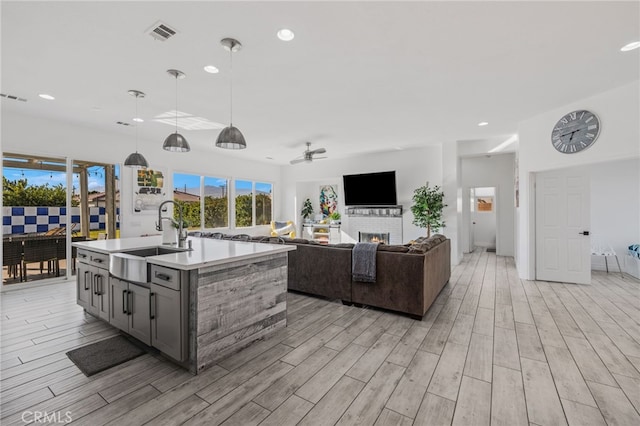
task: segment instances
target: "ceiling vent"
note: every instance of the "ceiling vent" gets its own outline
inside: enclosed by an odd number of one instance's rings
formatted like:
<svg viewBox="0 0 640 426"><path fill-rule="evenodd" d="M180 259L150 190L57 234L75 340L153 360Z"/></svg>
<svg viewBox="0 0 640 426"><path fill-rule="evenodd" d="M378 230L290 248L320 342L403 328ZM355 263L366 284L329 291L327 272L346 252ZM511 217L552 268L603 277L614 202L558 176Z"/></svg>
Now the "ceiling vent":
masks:
<svg viewBox="0 0 640 426"><path fill-rule="evenodd" d="M130 126L130 123L119 121L115 122L120 125L126 126Z"/></svg>
<svg viewBox="0 0 640 426"><path fill-rule="evenodd" d="M155 40L165 41L176 34L177 32L175 29L171 28L168 24L158 21L145 32L152 36Z"/></svg>
<svg viewBox="0 0 640 426"><path fill-rule="evenodd" d="M27 99L19 97L14 95L10 95L2 93L0 93L0 97L2 97L8 99L20 101L25 102L27 102Z"/></svg>

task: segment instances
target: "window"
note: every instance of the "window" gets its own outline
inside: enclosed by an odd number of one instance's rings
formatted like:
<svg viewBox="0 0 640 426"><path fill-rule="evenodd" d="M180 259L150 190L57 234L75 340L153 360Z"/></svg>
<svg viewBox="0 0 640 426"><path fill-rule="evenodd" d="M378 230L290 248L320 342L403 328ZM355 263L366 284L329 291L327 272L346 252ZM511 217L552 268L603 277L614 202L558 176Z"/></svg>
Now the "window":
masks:
<svg viewBox="0 0 640 426"><path fill-rule="evenodd" d="M174 173L173 177L174 189L174 201L178 202L183 208L183 218L187 223L189 229L217 228L229 227L228 202L228 180L223 178L178 173ZM177 221L178 215L177 209L174 209L174 217ZM200 225L204 222L204 227Z"/></svg>
<svg viewBox="0 0 640 426"><path fill-rule="evenodd" d="M186 223L188 229L201 229L201 201L200 192L201 194L200 176L196 175L174 173L173 178L174 189L173 194L173 200L182 207L183 219ZM174 218L177 222L179 215L177 207L173 212Z"/></svg>
<svg viewBox="0 0 640 426"><path fill-rule="evenodd" d="M256 225L269 225L272 219L272 184L268 183L256 183L255 187L256 191L255 197L256 211Z"/></svg>
<svg viewBox="0 0 640 426"><path fill-rule="evenodd" d="M248 227L253 225L253 184L251 181L235 180L235 227Z"/></svg>
<svg viewBox="0 0 640 426"><path fill-rule="evenodd" d="M228 181L225 179L204 176L204 220L205 228L229 227L228 202Z"/></svg>

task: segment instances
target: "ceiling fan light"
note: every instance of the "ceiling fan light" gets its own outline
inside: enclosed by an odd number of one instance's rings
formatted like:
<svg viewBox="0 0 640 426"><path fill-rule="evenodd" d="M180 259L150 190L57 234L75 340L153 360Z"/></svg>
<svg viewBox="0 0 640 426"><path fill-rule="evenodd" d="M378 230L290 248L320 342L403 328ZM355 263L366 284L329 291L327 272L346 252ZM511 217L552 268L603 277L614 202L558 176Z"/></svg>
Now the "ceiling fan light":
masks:
<svg viewBox="0 0 640 426"><path fill-rule="evenodd" d="M163 149L167 151L174 152L190 152L190 147L187 141L183 136L176 132L169 135L165 140L163 144Z"/></svg>
<svg viewBox="0 0 640 426"><path fill-rule="evenodd" d="M215 145L220 148L229 149L246 149L246 142L244 137L238 128L230 126L223 129L218 136Z"/></svg>
<svg viewBox="0 0 640 426"><path fill-rule="evenodd" d="M125 160L124 164L125 166L139 169L143 169L148 167L148 163L144 156L136 151L136 152L130 154Z"/></svg>

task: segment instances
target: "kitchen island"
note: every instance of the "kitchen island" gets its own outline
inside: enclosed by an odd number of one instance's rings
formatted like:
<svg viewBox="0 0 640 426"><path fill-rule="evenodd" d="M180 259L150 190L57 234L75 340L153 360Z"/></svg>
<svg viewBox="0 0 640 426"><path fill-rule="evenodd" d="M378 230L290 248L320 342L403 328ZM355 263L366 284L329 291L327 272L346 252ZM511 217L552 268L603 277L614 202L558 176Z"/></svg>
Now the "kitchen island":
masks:
<svg viewBox="0 0 640 426"><path fill-rule="evenodd" d="M286 326L287 252L296 248L291 245L280 245L201 238L189 238L192 249L167 248L161 244L162 237L141 237L73 243L78 250L77 288L78 302L85 310L157 349L196 374L230 354Z"/></svg>

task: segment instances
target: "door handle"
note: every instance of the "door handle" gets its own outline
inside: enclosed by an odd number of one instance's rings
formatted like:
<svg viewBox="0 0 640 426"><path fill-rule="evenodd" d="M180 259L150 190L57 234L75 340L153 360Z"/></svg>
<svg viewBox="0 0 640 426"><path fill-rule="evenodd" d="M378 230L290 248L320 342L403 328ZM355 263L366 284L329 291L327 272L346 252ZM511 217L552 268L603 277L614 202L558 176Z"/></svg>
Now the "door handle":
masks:
<svg viewBox="0 0 640 426"><path fill-rule="evenodd" d="M133 299L133 292L129 290L127 290L128 294L128 315L132 315Z"/></svg>
<svg viewBox="0 0 640 426"><path fill-rule="evenodd" d="M127 290L123 290L122 302L123 308L123 314L127 314L128 316L127 303L128 305L127 296Z"/></svg>
<svg viewBox="0 0 640 426"><path fill-rule="evenodd" d="M89 271L85 271L84 274L84 290L88 291L89 290L87 276L90 272Z"/></svg>
<svg viewBox="0 0 640 426"><path fill-rule="evenodd" d="M150 305L149 306L150 318L151 320L155 319L155 297L154 299L155 293L150 293L149 301Z"/></svg>
<svg viewBox="0 0 640 426"><path fill-rule="evenodd" d="M589 231L582 231L584 232L579 232L579 235L583 235L587 236L591 234L590 233Z"/></svg>
<svg viewBox="0 0 640 426"><path fill-rule="evenodd" d="M94 295L98 295L98 293L96 289L97 287L97 275L93 275L92 278L92 287L93 293Z"/></svg>

